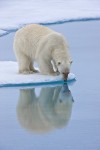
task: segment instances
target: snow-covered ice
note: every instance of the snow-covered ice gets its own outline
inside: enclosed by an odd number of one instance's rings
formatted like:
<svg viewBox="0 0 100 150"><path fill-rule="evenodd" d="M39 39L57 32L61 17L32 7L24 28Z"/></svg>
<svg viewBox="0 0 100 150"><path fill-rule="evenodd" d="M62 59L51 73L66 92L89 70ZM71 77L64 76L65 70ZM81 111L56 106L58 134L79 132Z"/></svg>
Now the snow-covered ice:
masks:
<svg viewBox="0 0 100 150"><path fill-rule="evenodd" d="M14 30L14 31L18 29L26 24L33 23L40 23L45 24L61 22L68 21L68 22L72 21L81 20L85 20L100 19L100 1L98 0L56 0L49 0L45 1L41 0L18 0L1 0L0 3L0 36L3 35L3 31L1 30L4 30L4 34L12 31Z"/></svg>
<svg viewBox="0 0 100 150"><path fill-rule="evenodd" d="M18 67L17 62L9 61L1 61L0 64L0 87L12 85L12 86L15 85L20 85L24 84L22 85L29 84L36 85L47 84L54 83L63 82L62 78L59 74L59 76L50 76L44 75L38 74L40 73L27 75L18 74ZM70 73L68 77L68 81L76 80L75 79L75 75L72 73Z"/></svg>
<svg viewBox="0 0 100 150"><path fill-rule="evenodd" d="M2 36L8 34L8 32L3 30L0 30L0 36Z"/></svg>

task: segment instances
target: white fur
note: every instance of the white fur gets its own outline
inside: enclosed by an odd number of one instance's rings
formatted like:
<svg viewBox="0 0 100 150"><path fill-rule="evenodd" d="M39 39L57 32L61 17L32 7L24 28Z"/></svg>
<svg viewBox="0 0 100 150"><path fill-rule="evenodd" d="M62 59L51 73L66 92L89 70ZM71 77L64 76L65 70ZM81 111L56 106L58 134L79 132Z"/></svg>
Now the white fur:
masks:
<svg viewBox="0 0 100 150"><path fill-rule="evenodd" d="M30 73L37 72L34 68L33 64L35 60L38 63L39 69L42 74L50 74L54 75L56 74L55 72L56 70L56 72L65 73L70 71L70 65L71 59L69 55L68 49L68 45L66 43L64 38L61 34L54 31L44 26L33 24L32 24L24 27L16 32L14 40L14 48L16 56L19 66L19 73L23 73L27 74ZM55 69L55 70L54 72L53 66ZM52 60L52 64L51 62ZM60 65L59 63L60 61Z"/></svg>

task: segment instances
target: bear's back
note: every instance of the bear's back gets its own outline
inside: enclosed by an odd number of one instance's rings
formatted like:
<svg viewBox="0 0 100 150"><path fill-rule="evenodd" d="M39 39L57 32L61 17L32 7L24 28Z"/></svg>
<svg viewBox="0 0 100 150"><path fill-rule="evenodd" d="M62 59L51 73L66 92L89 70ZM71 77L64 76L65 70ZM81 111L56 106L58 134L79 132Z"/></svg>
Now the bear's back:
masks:
<svg viewBox="0 0 100 150"><path fill-rule="evenodd" d="M50 34L50 33L54 31L52 30L47 27L41 25L35 24L31 24L29 25L28 25L22 28L17 31L15 37L18 36L23 37L27 39L31 39L33 41L32 39L34 38L34 40L43 36Z"/></svg>
<svg viewBox="0 0 100 150"><path fill-rule="evenodd" d="M39 44L39 41L45 36L53 32L55 32L47 27L41 25L35 24L29 24L31 25L26 25L26 26L18 30L15 35L14 42L14 49L18 51L20 50L27 54L27 52L31 51L31 54L34 56L36 52L36 50ZM23 46L23 50L22 48Z"/></svg>

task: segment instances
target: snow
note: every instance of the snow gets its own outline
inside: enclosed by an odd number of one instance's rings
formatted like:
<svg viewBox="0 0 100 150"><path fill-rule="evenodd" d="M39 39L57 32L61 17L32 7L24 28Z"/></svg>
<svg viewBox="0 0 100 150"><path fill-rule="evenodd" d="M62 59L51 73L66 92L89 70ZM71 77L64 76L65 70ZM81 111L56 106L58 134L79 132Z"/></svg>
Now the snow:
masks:
<svg viewBox="0 0 100 150"><path fill-rule="evenodd" d="M6 30L8 32L15 31L26 24L33 23L40 23L44 24L57 23L68 21L69 23L70 21L87 20L100 19L100 1L98 0L56 0L49 0L45 1L41 0L22 0L24 1L18 0L1 0L0 3L0 36L4 35L2 29L3 30L5 35Z"/></svg>
<svg viewBox="0 0 100 150"><path fill-rule="evenodd" d="M0 30L0 36L2 36L8 34L8 32L3 30Z"/></svg>
<svg viewBox="0 0 100 150"><path fill-rule="evenodd" d="M18 67L17 62L9 61L0 61L0 87L21 85L25 85L30 84L35 85L48 84L52 84L56 82L56 83L63 82L62 78L59 74L59 76L52 76L42 75L39 73L27 75L18 74ZM75 75L72 73L70 73L68 77L68 81L76 80L75 79Z"/></svg>

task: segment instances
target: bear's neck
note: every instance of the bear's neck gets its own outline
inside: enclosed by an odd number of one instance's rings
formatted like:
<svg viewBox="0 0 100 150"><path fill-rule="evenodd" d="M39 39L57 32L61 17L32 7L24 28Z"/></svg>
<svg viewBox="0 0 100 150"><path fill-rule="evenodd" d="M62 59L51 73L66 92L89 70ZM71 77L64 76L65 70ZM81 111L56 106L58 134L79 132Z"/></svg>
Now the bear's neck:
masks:
<svg viewBox="0 0 100 150"><path fill-rule="evenodd" d="M66 53L66 52L58 50L56 50L52 52L52 59L56 62L60 60L62 60L67 58Z"/></svg>

